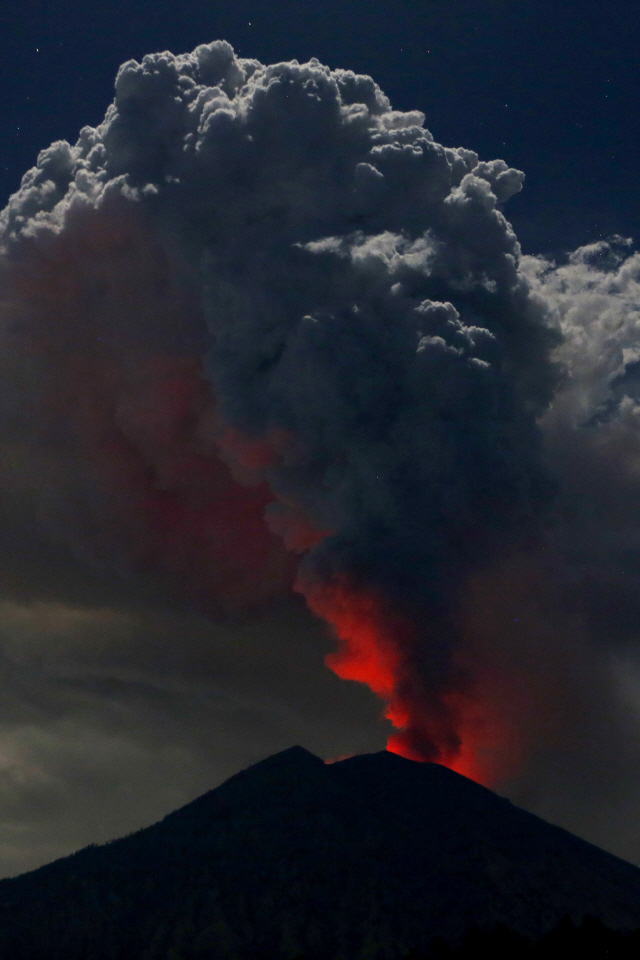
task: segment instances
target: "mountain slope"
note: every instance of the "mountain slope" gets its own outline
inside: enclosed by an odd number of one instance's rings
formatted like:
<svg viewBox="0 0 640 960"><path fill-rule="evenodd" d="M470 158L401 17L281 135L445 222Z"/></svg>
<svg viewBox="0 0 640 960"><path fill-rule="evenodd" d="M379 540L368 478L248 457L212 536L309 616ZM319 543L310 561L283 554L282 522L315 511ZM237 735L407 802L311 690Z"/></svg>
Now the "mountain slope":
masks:
<svg viewBox="0 0 640 960"><path fill-rule="evenodd" d="M577 920L589 913L620 929L640 928L640 870L521 810L464 777L436 764L418 764L385 752L362 756L329 765L297 746L257 764L145 830L101 847L92 847L20 877L0 882L0 956L20 960L205 960L311 958L400 957L407 949L424 949L436 934L456 941L473 924L489 928L498 922L530 936L540 936L568 913Z"/></svg>

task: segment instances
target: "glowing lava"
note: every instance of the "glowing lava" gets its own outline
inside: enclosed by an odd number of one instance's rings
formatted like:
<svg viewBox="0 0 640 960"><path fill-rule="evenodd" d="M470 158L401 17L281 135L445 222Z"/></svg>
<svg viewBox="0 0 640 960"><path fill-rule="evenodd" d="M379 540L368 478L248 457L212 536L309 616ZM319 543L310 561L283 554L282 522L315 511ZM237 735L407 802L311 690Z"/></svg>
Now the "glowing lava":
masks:
<svg viewBox="0 0 640 960"><path fill-rule="evenodd" d="M412 760L437 762L484 785L496 784L514 760L513 733L505 723L496 707L495 679L487 671L471 678L471 674L452 662L441 676L434 676L424 658L425 641L428 656L428 632L394 610L387 600L365 588L354 588L344 580L327 585L299 583L298 587L304 592L311 610L332 625L340 647L326 658L326 665L341 678L364 683L386 703L385 716L398 730L389 737L387 750Z"/></svg>

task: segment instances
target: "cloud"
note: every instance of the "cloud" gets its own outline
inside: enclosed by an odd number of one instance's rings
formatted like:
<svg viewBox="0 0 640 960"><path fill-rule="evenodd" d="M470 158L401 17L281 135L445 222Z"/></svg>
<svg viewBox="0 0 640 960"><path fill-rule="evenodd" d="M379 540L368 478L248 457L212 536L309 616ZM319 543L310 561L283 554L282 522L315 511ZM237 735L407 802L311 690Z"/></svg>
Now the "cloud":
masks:
<svg viewBox="0 0 640 960"><path fill-rule="evenodd" d="M359 688L346 686L321 666L328 642L299 600L243 625L217 624L195 613L167 609L158 595L151 608L118 610L118 596L106 607L77 606L59 601L0 602L0 661L0 874L18 873L94 842L102 842L147 825L225 779L240 768L300 740L324 756L380 749L384 743L375 705Z"/></svg>
<svg viewBox="0 0 640 960"><path fill-rule="evenodd" d="M559 494L555 507L553 539L561 553L575 567L591 629L607 641L618 643L634 638L638 620L630 611L637 573L638 525L638 400L637 379L640 312L640 255L631 251L630 241L616 238L577 249L564 264L553 264L541 258L527 257L522 262L537 292L554 311L565 339L556 354L566 369L566 378L542 422L548 463L559 480ZM617 595L618 611L612 608L613 593Z"/></svg>
<svg viewBox="0 0 640 960"><path fill-rule="evenodd" d="M438 628L406 643L423 651L418 657L392 634L398 680L387 685L392 717L405 716L406 747L426 758L446 757L458 750L457 721L443 697L457 683L447 650L455 647L455 586L493 539L495 551L535 517L547 495L534 418L550 401L556 374L548 356L556 337L544 308L517 270L518 243L497 204L521 188L523 175L501 161L479 162L475 152L435 144L421 113L394 111L373 80L311 62L271 65L236 58L230 46L219 41L177 58L166 52L123 64L116 79L116 99L99 128L84 128L76 146L58 142L42 153L3 215L11 330L6 355L31 355L31 371L16 366L42 393L21 416L40 425L29 451L41 459L39 512L81 552L119 564L147 567L224 613L267 601L290 590L293 568L272 532L305 557L296 585L341 633L330 604L337 591L382 596L403 617L438 620Z"/></svg>
<svg viewBox="0 0 640 960"><path fill-rule="evenodd" d="M633 676L636 623L637 375L638 261L621 239L580 249L561 264L524 256L501 205L523 186L522 172L434 142L419 112L396 112L372 79L310 61L262 65L218 41L181 56L159 53L122 65L104 122L44 151L0 217L2 421L0 483L8 519L3 549L10 671L26 671L28 689L7 721L15 757L31 756L21 711L43 698L41 755L70 770L61 742L90 743L64 725L88 722L108 782L119 742L125 770L161 736L179 769L221 772L220 755L254 756L244 744L285 745L285 735L336 755L382 735L358 691L317 670L322 629L296 598L331 625L338 644L326 661L336 675L366 683L379 695L396 730L390 746L406 755L441 760L510 790L570 826L569 777L584 786L586 831L616 843L594 813L601 795L593 764L610 771L618 805L632 794L625 773L636 754L636 719L621 674Z"/></svg>

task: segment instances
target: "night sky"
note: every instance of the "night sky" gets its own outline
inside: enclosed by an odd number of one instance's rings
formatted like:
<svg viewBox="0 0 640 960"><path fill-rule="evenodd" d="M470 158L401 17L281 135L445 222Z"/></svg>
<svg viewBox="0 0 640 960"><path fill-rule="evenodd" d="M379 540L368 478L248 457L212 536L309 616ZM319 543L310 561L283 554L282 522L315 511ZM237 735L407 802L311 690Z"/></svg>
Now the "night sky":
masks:
<svg viewBox="0 0 640 960"><path fill-rule="evenodd" d="M637 169L634 146L637 121L637 9L632 1L605 5L587 0L576 5L564 0L510 0L412 3L353 2L308 4L281 2L268 6L247 1L225 4L139 2L131 10L114 3L84 4L66 2L55 7L44 3L5 4L2 14L3 128L2 197L9 197L41 149L57 138L75 139L81 126L98 123L112 97L114 76L121 62L155 51L185 52L212 38L228 39L239 54L269 63L296 58L301 62L314 56L326 64L372 75L398 110L421 109L426 115L426 125L441 144L467 146L486 158L500 157L527 173L527 190L511 203L510 217L526 253L573 248L614 233L634 236L640 215L640 201L633 187Z"/></svg>
<svg viewBox="0 0 640 960"><path fill-rule="evenodd" d="M299 592L278 595L251 617L208 608L207 601L120 556L117 542L108 558L94 554L86 539L59 533L75 521L40 498L40 464L8 429L1 453L0 622L0 876L15 875L93 842L102 842L148 824L268 754L298 743L326 759L384 748L390 729L378 701L364 685L341 681L322 661L335 645L324 624L309 612ZM0 16L2 115L0 190L3 207L41 151L57 139L74 143L82 126L99 124L110 101L119 64L156 52L188 53L200 44L227 39L238 55L268 64L311 59L373 77L398 111L420 110L437 143L476 151L482 160L500 159L526 174L524 188L503 207L526 255L542 255L564 265L571 250L613 237L637 237L640 209L637 185L637 5L553 0L458 0L316 3L195 3L63 3L5 3ZM525 693L527 737L540 742L494 786L517 803L634 862L640 863L640 614L634 600L639 563L637 453L626 433L639 387L632 323L622 369L592 365L611 393L597 398L591 423L606 422L624 392L618 432L593 446L565 443L558 422L549 419L550 464L564 480L556 544L565 572L541 572L539 556L477 574L469 617L474 623L517 624L529 615L532 623L519 660L502 657L509 668L536 676ZM590 271L608 255L598 250L568 263L572 273L547 282L545 295L575 323L563 297L576 284L576 316L638 316L637 286L624 296L599 273L600 300L586 302ZM606 692L598 672L603 663L612 676ZM539 276L532 256L527 272L534 287ZM62 473L49 476L52 488L68 482ZM545 687L557 687L553 698L535 697ZM33 384L19 379L19 391L28 394ZM30 376L49 376L36 366ZM492 589L501 600L492 610Z"/></svg>

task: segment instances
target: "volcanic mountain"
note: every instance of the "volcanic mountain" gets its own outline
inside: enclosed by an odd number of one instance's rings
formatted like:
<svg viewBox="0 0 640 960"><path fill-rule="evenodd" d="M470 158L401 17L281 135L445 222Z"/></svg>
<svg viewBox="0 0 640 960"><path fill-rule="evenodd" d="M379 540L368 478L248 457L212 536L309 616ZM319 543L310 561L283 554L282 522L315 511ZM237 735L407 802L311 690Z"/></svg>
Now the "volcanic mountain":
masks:
<svg viewBox="0 0 640 960"><path fill-rule="evenodd" d="M490 791L438 764L413 762L387 752L358 756L328 765L301 747L294 747L254 765L150 827L103 846L93 846L27 874L0 882L0 956L20 960L272 960L378 957L396 960L411 950L425 951L436 935L455 943L473 925L488 929L498 923L537 939L567 915L577 921L589 914L618 929L640 928L640 870L511 804Z"/></svg>

